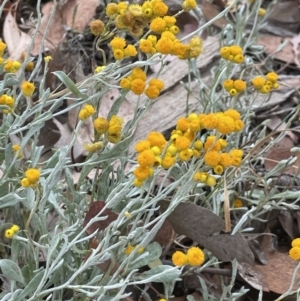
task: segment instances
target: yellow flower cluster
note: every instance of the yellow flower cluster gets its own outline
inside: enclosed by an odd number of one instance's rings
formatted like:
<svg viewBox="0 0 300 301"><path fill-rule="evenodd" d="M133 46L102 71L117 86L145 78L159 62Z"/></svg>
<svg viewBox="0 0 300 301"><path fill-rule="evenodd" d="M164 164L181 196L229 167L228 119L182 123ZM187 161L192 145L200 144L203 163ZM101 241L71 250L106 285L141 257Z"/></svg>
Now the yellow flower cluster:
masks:
<svg viewBox="0 0 300 301"><path fill-rule="evenodd" d="M25 178L22 179L21 182L22 187L35 187L38 181L39 181L40 175L40 170L33 168L29 168L25 173Z"/></svg>
<svg viewBox="0 0 300 301"><path fill-rule="evenodd" d="M267 77L259 76L252 79L252 83L255 89L264 94L270 93L272 89L276 89L280 86L279 85L277 81L278 79L278 75L274 72L270 72L265 76Z"/></svg>
<svg viewBox="0 0 300 301"><path fill-rule="evenodd" d="M237 45L233 45L233 46L222 47L220 50L220 54L223 59L228 60L237 64L240 64L244 62L244 60L243 51L241 47Z"/></svg>
<svg viewBox="0 0 300 301"><path fill-rule="evenodd" d="M84 144L84 149L90 152L95 152L103 147L103 142L99 141L98 142L92 143L90 143Z"/></svg>
<svg viewBox="0 0 300 301"><path fill-rule="evenodd" d="M176 18L173 16L167 16L168 6L161 0L151 0L149 1L145 1L142 5L136 4L131 4L129 5L123 1L118 4L112 3L108 4L106 8L106 14L114 23L118 29L127 30L134 36L141 36L146 28L149 27L155 34L162 35L158 38L151 33L147 38L140 39L139 48L141 52L152 55L158 52L164 54L169 54L176 55L182 59L196 58L203 51L202 46L202 41L199 37L195 37L186 45L181 43L175 36L179 31L179 29L176 25ZM136 50L131 49L131 54L129 55L125 48L125 39L121 46L118 40L119 48L111 44L115 59L119 60L127 56L131 56L136 55ZM188 11L196 7L196 3L195 0L185 0L183 3L183 9ZM115 39L121 39L117 37L112 40L113 44L116 44Z"/></svg>
<svg viewBox="0 0 300 301"><path fill-rule="evenodd" d="M33 83L26 81L24 81L21 87L21 90L24 96L28 97L32 96L33 92L34 94L35 87Z"/></svg>
<svg viewBox="0 0 300 301"><path fill-rule="evenodd" d="M137 253L139 254L143 252L144 252L144 247L140 247L137 245L138 246L133 246L129 243L124 251L124 252L126 255L130 255L133 251L133 250L137 248Z"/></svg>
<svg viewBox="0 0 300 301"><path fill-rule="evenodd" d="M108 4L106 8L106 14L110 19L114 21L115 26L119 29L128 30L130 34L137 37L143 35L144 29L148 26L150 21L157 17L162 17L166 15L168 11L168 7L163 1L159 0L151 0L149 1L145 1L142 5L136 4L132 4L128 5L125 1L122 1L117 4L113 3Z"/></svg>
<svg viewBox="0 0 300 301"><path fill-rule="evenodd" d="M16 144L12 146L12 148L15 154L17 154L19 151L18 158L20 158L24 155L23 154L22 152L19 152L21 146L18 144Z"/></svg>
<svg viewBox="0 0 300 301"><path fill-rule="evenodd" d="M142 69L138 68L134 68L129 76L127 77L122 78L120 82L120 85L123 89L130 90L137 95L142 95L140 94L144 93L151 99L158 97L161 91L164 87L164 83L160 80L156 78L150 80L149 83L148 87L146 89L146 74Z"/></svg>
<svg viewBox="0 0 300 301"><path fill-rule="evenodd" d="M21 56L21 62L15 61L8 59L7 60L3 58L3 55L6 48L7 47L5 43L0 39L0 65L4 65L3 68L5 72L14 73L15 73L20 69L21 65L21 63L22 62L24 62L26 55L27 54L23 52ZM32 62L30 62L26 65L25 70L28 71L32 71L34 68L34 63Z"/></svg>
<svg viewBox="0 0 300 301"><path fill-rule="evenodd" d="M196 8L197 6L197 4L195 0L184 0L182 6L183 10L185 11L189 11Z"/></svg>
<svg viewBox="0 0 300 301"><path fill-rule="evenodd" d="M196 247L192 247L190 248L189 248L186 254L181 251L176 251L172 256L172 261L175 266L183 266L188 264L189 265L194 266L198 266L202 265L205 259L205 256L203 252L200 248Z"/></svg>
<svg viewBox="0 0 300 301"><path fill-rule="evenodd" d="M294 260L300 260L300 238L297 238L293 240L291 246L292 244L292 247L289 252L289 256Z"/></svg>
<svg viewBox="0 0 300 301"><path fill-rule="evenodd" d="M234 96L239 93L243 92L246 88L246 82L242 80L239 79L237 80L228 79L223 82L223 87L224 87L226 91L228 91L231 96Z"/></svg>
<svg viewBox="0 0 300 301"><path fill-rule="evenodd" d="M9 107L9 109L3 109L3 113L6 114L11 113L13 110L15 103L14 99L12 97L5 94L4 93L1 97L0 95L0 105L5 105Z"/></svg>
<svg viewBox="0 0 300 301"><path fill-rule="evenodd" d="M17 61L13 61L8 59L5 64L4 66L4 70L7 72L11 73L15 73L20 69L21 65L21 63Z"/></svg>
<svg viewBox="0 0 300 301"><path fill-rule="evenodd" d="M4 235L5 235L6 238L11 239L12 239L15 234L20 230L20 227L19 226L14 224L12 227L6 230Z"/></svg>
<svg viewBox="0 0 300 301"><path fill-rule="evenodd" d="M164 158L161 158L160 154L161 155L167 143L167 142L162 134L158 132L150 132L148 135L146 140L142 140L138 142L135 146L135 148L138 153L137 157L137 161L139 165L136 168L133 173L135 177L134 185L138 187L142 186L143 183L155 173L153 168L164 164ZM175 158L173 163L172 161L172 165L175 164Z"/></svg>
<svg viewBox="0 0 300 301"><path fill-rule="evenodd" d="M113 115L109 121L105 118L103 117L99 117L95 119L93 123L95 128L96 132L105 137L110 143L114 143L114 144L120 141L121 137L123 120L122 118L116 115ZM97 144L97 148L96 150L103 146L101 145Z"/></svg>
<svg viewBox="0 0 300 301"><path fill-rule="evenodd" d="M137 160L139 165L133 172L136 178L134 185L141 186L145 180L152 176L154 172L153 168L160 166L164 169L169 169L178 161L184 162L188 161L193 157L198 157L203 156L204 162L207 167L213 169L214 173L219 175L223 173L226 168L233 166L239 166L243 155L243 151L238 149L233 149L229 153L223 152L227 145L226 139L218 138L214 135L208 135L204 143L197 138L197 133L204 129L209 130L215 130L222 134L228 134L239 131L244 128L244 124L240 117L240 113L233 109L229 109L224 112L205 114L200 114L192 113L185 117L179 118L177 122L176 129L172 131L169 144L166 149L167 140L159 133L155 132L151 132L146 140L139 141L136 145L135 148L138 153ZM194 180L204 183L209 186L214 186L217 180L207 172L200 171L195 173Z"/></svg>
<svg viewBox="0 0 300 301"><path fill-rule="evenodd" d="M137 52L136 48L132 45L130 44L126 46L126 42L124 38L119 37L115 37L111 40L110 45L112 48L113 54L115 59L117 60L121 60L124 58L131 57L129 56L134 56L138 53Z"/></svg>
<svg viewBox="0 0 300 301"><path fill-rule="evenodd" d="M96 112L93 106L91 105L84 105L84 106L80 111L78 116L80 120L85 120L90 117Z"/></svg>

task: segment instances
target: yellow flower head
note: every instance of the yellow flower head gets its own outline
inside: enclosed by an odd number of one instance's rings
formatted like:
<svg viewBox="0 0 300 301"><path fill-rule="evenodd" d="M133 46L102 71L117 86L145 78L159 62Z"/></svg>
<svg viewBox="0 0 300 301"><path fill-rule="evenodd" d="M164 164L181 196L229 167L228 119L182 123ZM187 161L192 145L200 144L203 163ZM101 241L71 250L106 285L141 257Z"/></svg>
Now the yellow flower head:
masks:
<svg viewBox="0 0 300 301"><path fill-rule="evenodd" d="M237 111L233 109L229 109L225 111L224 114L225 116L229 116L230 117L234 120L239 120L240 118L240 113Z"/></svg>
<svg viewBox="0 0 300 301"><path fill-rule="evenodd" d="M241 120L235 120L235 127L234 131L236 132L241 131L244 127L244 122Z"/></svg>
<svg viewBox="0 0 300 301"><path fill-rule="evenodd" d="M145 150L138 154L137 158L137 162L143 167L149 167L153 165L155 161L155 157L154 153L150 150Z"/></svg>
<svg viewBox="0 0 300 301"><path fill-rule="evenodd" d="M102 34L104 30L105 26L103 22L100 20L94 20L92 21L91 21L89 25L90 25L91 33L92 31L93 35L98 36Z"/></svg>
<svg viewBox="0 0 300 301"><path fill-rule="evenodd" d="M141 152L145 150L149 150L150 148L150 142L147 140L142 140L138 142L135 146L135 148L137 152Z"/></svg>
<svg viewBox="0 0 300 301"><path fill-rule="evenodd" d="M141 95L144 92L145 88L146 84L145 86L145 81L142 81L144 80L137 78L139 79L135 79L131 82L131 86L130 88L133 93L137 95Z"/></svg>
<svg viewBox="0 0 300 301"><path fill-rule="evenodd" d="M20 227L18 225L14 224L10 229L15 233L17 233L20 229Z"/></svg>
<svg viewBox="0 0 300 301"><path fill-rule="evenodd" d="M174 165L175 165L176 161L176 158L166 154L162 159L161 161L161 165L164 169L168 169Z"/></svg>
<svg viewBox="0 0 300 301"><path fill-rule="evenodd" d="M215 151L219 151L221 150L221 146L220 142L216 139L216 136L212 135L211 135L207 137L205 142L204 144L204 148L206 151L211 150Z"/></svg>
<svg viewBox="0 0 300 301"><path fill-rule="evenodd" d="M216 114L214 113L210 113L210 114L202 116L198 116L200 117L200 122L206 130L207 129L215 129L217 127L219 120Z"/></svg>
<svg viewBox="0 0 300 301"><path fill-rule="evenodd" d="M109 142L115 144L121 140L121 132L117 132L115 133L108 133L107 138Z"/></svg>
<svg viewBox="0 0 300 301"><path fill-rule="evenodd" d="M245 90L246 88L246 82L238 79L239 80L235 80L233 84L234 87L239 93Z"/></svg>
<svg viewBox="0 0 300 301"><path fill-rule="evenodd" d="M192 266L198 266L202 265L205 259L205 256L203 252L200 248L196 247L190 247L192 248L188 249L187 253L186 257L187 255L188 264Z"/></svg>
<svg viewBox="0 0 300 301"><path fill-rule="evenodd" d="M189 11L196 8L197 6L197 4L195 0L184 0L182 6L183 10L185 11Z"/></svg>
<svg viewBox="0 0 300 301"><path fill-rule="evenodd" d="M133 183L135 185L133 186L140 187L142 186L144 182L137 179L135 179Z"/></svg>
<svg viewBox="0 0 300 301"><path fill-rule="evenodd" d="M172 257L172 261L175 266L183 266L187 264L188 262L186 254L184 254L184 253L180 251L175 251L177 252L173 253Z"/></svg>
<svg viewBox="0 0 300 301"><path fill-rule="evenodd" d="M119 37L115 37L111 40L110 45L113 49L121 49L121 50L125 48L126 44L126 42L124 38Z"/></svg>
<svg viewBox="0 0 300 301"><path fill-rule="evenodd" d="M109 3L108 5L107 3L106 10L106 14L109 18L110 17L118 13L118 8L117 4L113 3Z"/></svg>
<svg viewBox="0 0 300 301"><path fill-rule="evenodd" d="M34 94L35 87L33 83L26 81L24 81L21 87L22 92L24 96L28 97L32 96L33 92Z"/></svg>
<svg viewBox="0 0 300 301"><path fill-rule="evenodd" d="M149 81L149 86L156 86L160 92L164 87L164 84L162 80L161 82L161 80L157 78L154 78Z"/></svg>
<svg viewBox="0 0 300 301"><path fill-rule="evenodd" d="M101 147L102 149L103 143L99 141L99 142L84 144L84 149L90 152L94 152L100 149Z"/></svg>
<svg viewBox="0 0 300 301"><path fill-rule="evenodd" d="M147 137L147 139L150 143L150 147L157 146L161 149L163 149L167 143L167 142L162 134L158 132L150 132Z"/></svg>
<svg viewBox="0 0 300 301"><path fill-rule="evenodd" d="M94 71L96 75L97 74L100 73L102 71L107 67L105 66L99 66L97 67L96 67Z"/></svg>
<svg viewBox="0 0 300 301"><path fill-rule="evenodd" d="M223 87L229 92L234 86L234 81L232 79L228 79L223 82Z"/></svg>
<svg viewBox="0 0 300 301"><path fill-rule="evenodd" d="M188 149L191 143L191 141L187 138L183 136L178 136L175 141L175 145L178 151L180 151Z"/></svg>
<svg viewBox="0 0 300 301"><path fill-rule="evenodd" d="M300 260L300 247L292 247L289 252L290 259L291 257L294 260Z"/></svg>
<svg viewBox="0 0 300 301"><path fill-rule="evenodd" d="M127 78L122 78L120 82L121 89L122 88L126 90L130 90L131 86L131 81Z"/></svg>
<svg viewBox="0 0 300 301"><path fill-rule="evenodd" d="M297 238L293 240L291 244L293 248L294 247L300 247L300 238Z"/></svg>
<svg viewBox="0 0 300 301"><path fill-rule="evenodd" d="M209 174L205 172L196 172L193 177L194 181L199 181L197 182L205 183L207 181Z"/></svg>
<svg viewBox="0 0 300 301"><path fill-rule="evenodd" d="M94 125L94 127L98 133L103 134L107 131L109 127L109 123L107 119L103 117L99 117L95 119L93 123Z"/></svg>
<svg viewBox="0 0 300 301"><path fill-rule="evenodd" d="M221 116L220 118L219 116L219 120L218 124L217 129L221 134L228 134L234 131L235 129L235 121L229 116Z"/></svg>
<svg viewBox="0 0 300 301"><path fill-rule="evenodd" d="M131 56L132 57L137 55L137 51L135 47L133 45L129 44L124 50L124 57L126 57L126 58Z"/></svg>
<svg viewBox="0 0 300 301"><path fill-rule="evenodd" d="M275 83L278 79L278 74L274 72L269 72L266 76L267 80L272 82Z"/></svg>
<svg viewBox="0 0 300 301"><path fill-rule="evenodd" d="M152 42L147 39L141 39L139 45L139 49L144 53L151 53L152 47L153 47Z"/></svg>
<svg viewBox="0 0 300 301"><path fill-rule="evenodd" d="M150 167L146 166L147 167L138 166L134 171L133 173L136 178L140 181L144 181L152 175L152 169Z"/></svg>
<svg viewBox="0 0 300 301"><path fill-rule="evenodd" d="M206 181L205 182L206 185L209 186L215 186L216 185L216 181L215 177L209 175Z"/></svg>
<svg viewBox="0 0 300 301"><path fill-rule="evenodd" d="M243 202L239 199L235 199L234 202L234 208L239 208L243 206Z"/></svg>
<svg viewBox="0 0 300 301"><path fill-rule="evenodd" d="M162 37L157 42L155 47L157 51L163 54L168 54L172 53L174 45L174 43L171 39Z"/></svg>
<svg viewBox="0 0 300 301"><path fill-rule="evenodd" d="M176 129L177 129L183 132L187 131L189 128L189 120L187 119L188 118L182 117L178 119Z"/></svg>
<svg viewBox="0 0 300 301"><path fill-rule="evenodd" d="M11 228L6 230L4 235L5 235L6 238L11 239L12 239L15 234L15 233Z"/></svg>
<svg viewBox="0 0 300 301"><path fill-rule="evenodd" d="M86 105L83 107L84 108L80 110L79 115L80 116L78 116L80 120L84 120L90 117L96 112L93 106L91 105Z"/></svg>
<svg viewBox="0 0 300 301"><path fill-rule="evenodd" d="M238 92L235 88L232 88L229 92L231 96L235 96Z"/></svg>
<svg viewBox="0 0 300 301"><path fill-rule="evenodd" d="M203 142L200 140L196 140L194 143L194 148L199 151L201 151L203 148Z"/></svg>
<svg viewBox="0 0 300 301"><path fill-rule="evenodd" d="M124 252L126 255L130 255L134 249L134 248L135 247L130 244L128 244L128 245L124 251Z"/></svg>
<svg viewBox="0 0 300 301"><path fill-rule="evenodd" d="M258 91L261 93L266 94L270 92L271 91L271 87L268 85L267 84L263 85L263 87Z"/></svg>
<svg viewBox="0 0 300 301"><path fill-rule="evenodd" d="M219 164L225 168L230 167L232 164L232 160L231 156L227 153L221 153L220 155L220 159Z"/></svg>
<svg viewBox="0 0 300 301"><path fill-rule="evenodd" d="M142 6L137 4L133 4L129 5L128 9L131 14L135 17L139 17L140 16L143 14Z"/></svg>
<svg viewBox="0 0 300 301"><path fill-rule="evenodd" d="M44 56L44 60L46 63L50 63L48 62L53 59L52 56L46 56L45 58Z"/></svg>
<svg viewBox="0 0 300 301"><path fill-rule="evenodd" d="M232 149L230 152L230 156L233 157L237 157L242 158L243 154L243 150L239 149Z"/></svg>
<svg viewBox="0 0 300 301"><path fill-rule="evenodd" d="M150 24L150 29L154 32L159 34L163 32L166 28L166 24L167 25L165 20L160 17L158 17L153 20L152 21Z"/></svg>
<svg viewBox="0 0 300 301"><path fill-rule="evenodd" d="M266 10L263 8L259 8L258 12L258 16L262 16L261 17L265 15L266 14Z"/></svg>
<svg viewBox="0 0 300 301"><path fill-rule="evenodd" d="M131 75L132 79L142 79L140 80L145 81L147 77L145 72L140 68L136 68L132 69Z"/></svg>
<svg viewBox="0 0 300 301"><path fill-rule="evenodd" d="M220 154L216 151L207 151L204 157L204 161L206 165L213 168L219 165L220 159Z"/></svg>
<svg viewBox="0 0 300 301"><path fill-rule="evenodd" d="M163 2L155 2L152 7L152 11L155 17L156 16L161 17L165 16L168 11L168 6Z"/></svg>
<svg viewBox="0 0 300 301"><path fill-rule="evenodd" d="M31 183L27 178L23 178L21 181L21 186L24 187L29 187L35 185Z"/></svg>
<svg viewBox="0 0 300 301"><path fill-rule="evenodd" d="M215 174L221 175L222 174L224 170L222 166L223 165L217 165L217 166L213 168L215 169L213 169Z"/></svg>
<svg viewBox="0 0 300 301"><path fill-rule="evenodd" d="M260 89L264 86L266 82L265 78L264 78L260 76L256 77L252 79L252 83L255 89L259 90Z"/></svg>
<svg viewBox="0 0 300 301"><path fill-rule="evenodd" d="M6 48L6 44L1 40L0 41L0 56L3 56L4 52Z"/></svg>
<svg viewBox="0 0 300 301"><path fill-rule="evenodd" d="M179 152L179 159L182 161L188 161L193 155L193 150L189 149L186 149Z"/></svg>
<svg viewBox="0 0 300 301"><path fill-rule="evenodd" d="M150 99L154 99L158 97L160 93L160 90L155 86L150 86L148 87L147 87L145 91L145 95L149 97Z"/></svg>
<svg viewBox="0 0 300 301"><path fill-rule="evenodd" d="M122 60L124 57L124 51L121 49L115 49L113 52L114 58L117 60Z"/></svg>
<svg viewBox="0 0 300 301"><path fill-rule="evenodd" d="M38 182L40 177L40 172L41 174L40 170L33 168L28 169L25 173L25 175L28 180L31 184L34 184Z"/></svg>

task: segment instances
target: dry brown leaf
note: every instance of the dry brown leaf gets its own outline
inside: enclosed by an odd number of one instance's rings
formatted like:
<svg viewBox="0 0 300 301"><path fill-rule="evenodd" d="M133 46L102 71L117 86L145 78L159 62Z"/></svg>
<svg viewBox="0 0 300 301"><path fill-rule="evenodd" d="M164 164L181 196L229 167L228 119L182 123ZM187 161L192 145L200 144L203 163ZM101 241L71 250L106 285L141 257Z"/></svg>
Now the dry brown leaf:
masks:
<svg viewBox="0 0 300 301"><path fill-rule="evenodd" d="M290 150L293 146L294 148L294 143L289 137L285 136L277 143L271 147L267 153L264 158L264 165L266 170L269 171L271 170L282 160L290 158L293 156L297 156L297 161L291 166L285 169L284 168L284 173L294 175L298 173L298 169L300 165L300 154L297 152L291 152Z"/></svg>
<svg viewBox="0 0 300 301"><path fill-rule="evenodd" d="M288 129L287 126L287 124L280 118L276 116L273 116L271 117L271 121L268 125L268 127L272 130L280 131ZM289 136L292 140L294 143L298 143L298 136L296 135L291 131L287 131L289 130L285 131L285 135Z"/></svg>
<svg viewBox="0 0 300 301"><path fill-rule="evenodd" d="M53 18L49 27L49 30L46 35L46 39L44 45L43 50L48 50L52 51L56 49L62 40L65 33L64 25L66 25L75 31L82 33L95 14L97 6L99 5L99 0L80 1L82 0L69 0L63 5L57 7ZM46 28L53 10L54 6L53 2L48 2L43 6L42 11L43 15L40 28L36 38L34 42L34 47L30 54L36 55L40 52L40 48L43 36L45 35Z"/></svg>
<svg viewBox="0 0 300 301"><path fill-rule="evenodd" d="M254 257L252 251L251 251L247 242L239 232L234 235L226 234L216 234L225 228L225 223L221 218L209 210L190 202L180 203L167 218L173 227L175 232L180 235L184 235L194 240L194 241L208 249L214 256L223 261L228 262L236 258L240 262L247 262L253 265L254 261ZM165 211L169 205L169 201L161 201L159 204L162 211Z"/></svg>
<svg viewBox="0 0 300 301"><path fill-rule="evenodd" d="M86 1L78 0L68 0L66 4L62 7L62 12L64 24L68 25L72 30L78 32L83 33L86 27L92 19L96 12L96 9L99 5L99 0L90 0Z"/></svg>
<svg viewBox="0 0 300 301"><path fill-rule="evenodd" d="M291 40L292 46L293 44L292 48L295 55L295 57L294 61L297 66L300 67L299 56L300 58L299 51L300 39L300 35L298 35L294 36Z"/></svg>
<svg viewBox="0 0 300 301"><path fill-rule="evenodd" d="M21 60L22 54L22 53L27 51L29 46L31 42L31 37L19 29L14 16L12 15L11 11L9 11L4 21L3 30L3 37L7 47L10 57L11 60Z"/></svg>
<svg viewBox="0 0 300 301"><path fill-rule="evenodd" d="M276 293L281 294L285 293L289 288L294 270L297 265L297 261L292 260L287 254L282 253L275 251L272 256L270 256L268 263L265 265L256 265L253 267L245 263L239 264L238 270L240 275L245 281L258 290L262 289L265 293L271 291ZM300 278L300 271L298 271L294 285L293 289L297 291L298 287L297 284Z"/></svg>
<svg viewBox="0 0 300 301"><path fill-rule="evenodd" d="M273 55L277 50L282 43L287 40L288 42L287 44L281 51L274 54L274 58L275 58L282 61L287 63L291 63L295 60L295 56L291 42L291 38L285 38L269 35L265 35L267 36L260 36L258 39L257 43L260 45L264 46L264 50L267 55ZM297 59L299 60L299 55Z"/></svg>
<svg viewBox="0 0 300 301"><path fill-rule="evenodd" d="M57 7L55 13L49 27L49 31L47 32L43 47L41 52L50 50L51 51L57 48L62 39L65 32L63 21L61 13ZM51 16L54 6L53 2L48 2L43 6L42 11L43 16L41 20L41 24L39 28L39 32L38 32L34 41L34 46L31 52L32 55L35 56L39 54L42 41L43 37L45 34L46 28Z"/></svg>
<svg viewBox="0 0 300 301"><path fill-rule="evenodd" d="M203 0L202 5L200 5L202 12L206 20L209 21L217 16L220 12L214 5L206 0ZM214 25L220 28L221 28L228 23L227 20L223 17L220 18L213 22Z"/></svg>
<svg viewBox="0 0 300 301"><path fill-rule="evenodd" d="M300 23L299 14L300 16L299 1L297 0L292 0L290 1L280 1L275 4L268 19L270 23L292 31L296 33L299 27Z"/></svg>

